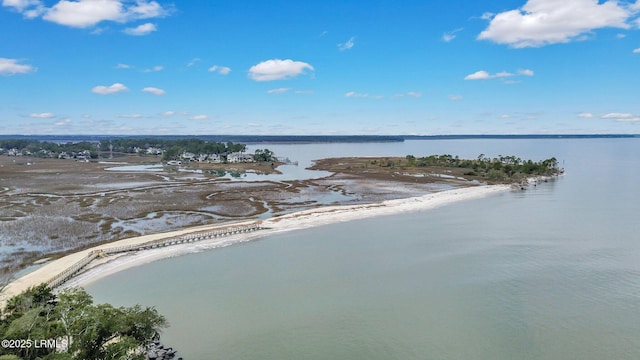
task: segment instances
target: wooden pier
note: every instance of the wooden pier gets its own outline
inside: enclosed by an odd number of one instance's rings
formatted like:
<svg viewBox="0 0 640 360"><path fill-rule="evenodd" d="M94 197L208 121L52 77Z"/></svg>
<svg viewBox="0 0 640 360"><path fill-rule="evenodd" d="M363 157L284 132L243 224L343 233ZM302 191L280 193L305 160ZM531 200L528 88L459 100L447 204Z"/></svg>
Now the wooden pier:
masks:
<svg viewBox="0 0 640 360"><path fill-rule="evenodd" d="M138 251L164 247L207 240L266 229L261 225L261 221L253 224L238 226L229 226L210 231L205 231L197 232L150 241L138 244L127 245L95 250L90 251L87 256L53 277L45 283L52 289L61 285L79 273L93 261L98 258L102 258L111 255L121 253Z"/></svg>

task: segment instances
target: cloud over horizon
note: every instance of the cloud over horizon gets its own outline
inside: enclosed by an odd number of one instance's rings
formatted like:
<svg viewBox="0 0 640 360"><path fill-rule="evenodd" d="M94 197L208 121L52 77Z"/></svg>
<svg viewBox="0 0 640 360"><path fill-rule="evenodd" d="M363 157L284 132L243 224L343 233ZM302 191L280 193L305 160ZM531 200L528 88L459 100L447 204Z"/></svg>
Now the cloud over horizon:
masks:
<svg viewBox="0 0 640 360"><path fill-rule="evenodd" d="M46 113L31 113L29 116L29 117L34 118L51 118L55 117L55 114L48 112L44 112Z"/></svg>

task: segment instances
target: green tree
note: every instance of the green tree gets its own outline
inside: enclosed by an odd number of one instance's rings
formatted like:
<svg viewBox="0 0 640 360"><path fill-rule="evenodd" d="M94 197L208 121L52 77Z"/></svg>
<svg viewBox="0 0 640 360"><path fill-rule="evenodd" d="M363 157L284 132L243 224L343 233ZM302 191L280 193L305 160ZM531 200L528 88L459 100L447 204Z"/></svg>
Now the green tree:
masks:
<svg viewBox="0 0 640 360"><path fill-rule="evenodd" d="M82 289L65 290L56 298L46 284L32 289L9 300L3 312L4 317L0 321L0 338L5 339L52 339L63 340L69 346L59 354L55 349L39 348L34 346L21 349L0 349L0 359L24 359L67 360L144 359L143 348L158 336L160 329L167 326L166 319L153 308L144 308L138 305L128 308L124 307L116 308L109 304L94 305L91 296Z"/></svg>
<svg viewBox="0 0 640 360"><path fill-rule="evenodd" d="M273 152L267 149L256 149L254 153L254 160L258 162L270 162L275 160Z"/></svg>

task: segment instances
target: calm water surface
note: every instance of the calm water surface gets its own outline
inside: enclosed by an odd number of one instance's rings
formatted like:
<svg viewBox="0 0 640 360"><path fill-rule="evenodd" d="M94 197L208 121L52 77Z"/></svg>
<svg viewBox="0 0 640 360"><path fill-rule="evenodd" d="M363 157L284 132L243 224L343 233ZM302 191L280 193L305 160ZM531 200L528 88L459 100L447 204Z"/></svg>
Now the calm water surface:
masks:
<svg viewBox="0 0 640 360"><path fill-rule="evenodd" d="M250 243L168 259L118 273L87 287L97 301L129 306L137 303L156 306L171 322L162 339L187 359L636 359L640 358L640 192L640 141L636 139L583 139L579 140L454 140L375 144L268 145L270 149L301 163L328 156L434 154L445 153L466 157L512 155L539 160L555 155L567 170L566 176L523 192L514 192L455 204L428 211L356 221L270 236Z"/></svg>

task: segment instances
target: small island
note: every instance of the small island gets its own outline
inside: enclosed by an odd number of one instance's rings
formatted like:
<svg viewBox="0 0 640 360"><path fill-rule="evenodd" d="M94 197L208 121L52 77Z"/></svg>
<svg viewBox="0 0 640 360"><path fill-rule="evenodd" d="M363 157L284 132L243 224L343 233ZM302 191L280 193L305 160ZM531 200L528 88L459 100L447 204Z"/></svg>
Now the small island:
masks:
<svg viewBox="0 0 640 360"><path fill-rule="evenodd" d="M523 160L514 156L500 156L493 158L489 158L482 154L475 159L461 159L457 156L444 154L419 157L410 154L405 157L359 157L319 159L310 169L322 170L349 175L360 178L370 178L388 181L398 181L414 183L454 182L462 184L471 182L493 184L505 184L526 185L527 181L532 178L557 176L563 172L556 158L552 158L541 161Z"/></svg>

